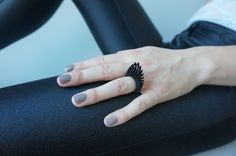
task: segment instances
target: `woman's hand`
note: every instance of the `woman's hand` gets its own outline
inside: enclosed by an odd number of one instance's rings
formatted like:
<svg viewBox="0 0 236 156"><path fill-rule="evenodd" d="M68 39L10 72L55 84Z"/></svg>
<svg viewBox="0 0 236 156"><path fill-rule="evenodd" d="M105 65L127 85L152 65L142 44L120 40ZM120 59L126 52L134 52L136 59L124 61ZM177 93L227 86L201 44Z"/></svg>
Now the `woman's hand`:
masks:
<svg viewBox="0 0 236 156"><path fill-rule="evenodd" d="M202 84L207 78L207 72L203 72L204 64L199 60L195 58L196 53L191 51L193 49L183 50L173 50L154 47L145 47L141 48L122 51L114 54L101 56L73 64L67 67L64 75L57 77L58 84L62 87L66 87L75 86L87 83L104 80L113 80L103 85L77 94L72 97L72 101L75 106L80 107L91 105L110 98L130 93L135 90L135 81L130 77L124 77L125 74L130 65L138 61L142 67L144 75L144 84L141 90L142 95L139 96L126 106L107 115L104 120L106 126L111 127L122 124L126 122L146 110L157 104L176 98L189 92L197 86Z"/></svg>

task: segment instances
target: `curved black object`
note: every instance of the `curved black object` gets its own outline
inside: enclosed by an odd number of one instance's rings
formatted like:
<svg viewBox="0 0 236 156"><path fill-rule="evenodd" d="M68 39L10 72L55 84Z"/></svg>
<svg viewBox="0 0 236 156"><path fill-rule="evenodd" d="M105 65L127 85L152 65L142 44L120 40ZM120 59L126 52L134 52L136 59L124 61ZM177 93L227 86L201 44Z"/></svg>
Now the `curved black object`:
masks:
<svg viewBox="0 0 236 156"><path fill-rule="evenodd" d="M51 78L10 87L0 89L0 155L94 155L98 154L109 155L187 155L211 148L219 146L235 139L236 137L236 87L210 86L200 86L190 93L177 99L169 101L152 108L134 119L123 125L113 128L107 128L103 123L103 118L109 113L126 105L140 94L134 93L110 99L91 106L78 109L72 105L70 100L72 95L90 88L97 87L105 82L98 82L71 88L60 88L56 82L56 77ZM158 32L153 30L153 25L148 22L145 27L149 26L153 33L142 41L143 32L133 34L133 30L142 30L144 26L142 24L143 20L133 16L133 6L136 13L148 20L142 9L136 1L131 0L127 1L128 9L124 0L82 0L80 1L75 1L88 23L98 42L105 53L109 53L127 48L135 48L146 45L158 45L162 46L161 39ZM177 49L207 45L236 45L236 33L225 28L210 23L200 22L193 25L180 34L176 36L172 42L163 45L163 47ZM126 16L133 17L126 21L135 20L124 27L124 18L117 18L124 15L122 11L116 8L124 8ZM17 35L10 35L0 36L0 40L7 38L11 40L8 44L21 37ZM5 5L7 1L3 1L0 5L7 13L9 5ZM14 27L16 32L21 31L25 32L26 29L18 27ZM112 30L113 22L120 26ZM6 46L7 42L0 42L1 47ZM100 24L104 22L109 23L106 27ZM4 25L6 26L13 27L11 22ZM5 12L0 12L1 21ZM134 26L141 28L133 28L133 22L137 24ZM128 15L130 10L132 16ZM228 37L222 39L222 36ZM0 26L5 29L3 25Z"/></svg>
<svg viewBox="0 0 236 156"><path fill-rule="evenodd" d="M140 92L141 88L142 89L144 82L144 76L143 71L141 65L137 62L136 62L130 66L127 71L125 75L125 76L129 76L133 78L135 82L136 86L135 90L136 92Z"/></svg>
<svg viewBox="0 0 236 156"><path fill-rule="evenodd" d="M154 46L162 46L162 38L159 33L149 19L137 0L72 0L79 9L90 29L100 48L104 54L108 54L116 52L122 50L129 49L151 45Z"/></svg>
<svg viewBox="0 0 236 156"><path fill-rule="evenodd" d="M60 5L62 1L63 0L1 0L0 3L0 49L1 49L14 42L31 33L37 29L45 23L53 14Z"/></svg>

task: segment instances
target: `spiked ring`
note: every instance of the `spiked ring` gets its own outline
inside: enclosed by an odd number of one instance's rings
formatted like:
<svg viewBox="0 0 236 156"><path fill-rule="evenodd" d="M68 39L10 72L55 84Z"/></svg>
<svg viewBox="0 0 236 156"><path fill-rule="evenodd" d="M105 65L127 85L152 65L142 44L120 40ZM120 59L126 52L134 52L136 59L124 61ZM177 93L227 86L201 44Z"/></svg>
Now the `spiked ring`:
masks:
<svg viewBox="0 0 236 156"><path fill-rule="evenodd" d="M136 92L140 92L141 88L142 89L144 81L144 76L143 71L140 65L140 64L135 62L135 63L130 66L127 71L125 75L125 76L129 76L133 78L135 80L136 86L135 90Z"/></svg>

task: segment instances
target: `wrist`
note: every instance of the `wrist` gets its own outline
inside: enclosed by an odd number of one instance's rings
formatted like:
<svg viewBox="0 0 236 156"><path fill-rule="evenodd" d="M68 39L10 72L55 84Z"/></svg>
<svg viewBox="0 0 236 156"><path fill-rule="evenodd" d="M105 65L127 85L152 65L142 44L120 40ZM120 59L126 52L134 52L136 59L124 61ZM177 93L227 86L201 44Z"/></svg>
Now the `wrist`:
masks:
<svg viewBox="0 0 236 156"><path fill-rule="evenodd" d="M185 50L185 52L189 60L189 64L192 66L196 76L195 79L196 84L199 85L208 84L208 83L210 80L212 75L216 69L216 67L213 61L207 56L209 53L209 51L213 51L213 48L211 47L193 47L195 48L190 48Z"/></svg>

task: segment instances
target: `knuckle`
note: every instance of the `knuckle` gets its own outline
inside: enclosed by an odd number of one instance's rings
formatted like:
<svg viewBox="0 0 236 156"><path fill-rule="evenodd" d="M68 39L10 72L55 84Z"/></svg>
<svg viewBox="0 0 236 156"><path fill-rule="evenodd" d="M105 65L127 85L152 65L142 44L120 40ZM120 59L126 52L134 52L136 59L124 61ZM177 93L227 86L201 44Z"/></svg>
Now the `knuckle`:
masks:
<svg viewBox="0 0 236 156"><path fill-rule="evenodd" d="M170 89L170 86L169 85L164 83L163 85L160 85L158 91L159 89L159 94L164 95L168 93Z"/></svg>
<svg viewBox="0 0 236 156"><path fill-rule="evenodd" d="M144 48L148 51L152 51L157 47L153 46L147 46Z"/></svg>
<svg viewBox="0 0 236 156"><path fill-rule="evenodd" d="M141 55L143 52L141 48L138 48L133 50L134 51L133 55Z"/></svg>
<svg viewBox="0 0 236 156"><path fill-rule="evenodd" d="M121 55L125 52L123 51L119 51L115 53L118 55Z"/></svg>
<svg viewBox="0 0 236 156"><path fill-rule="evenodd" d="M118 92L119 94L122 93L126 92L128 88L128 86L126 82L124 80L120 79L118 80L116 85L117 85Z"/></svg>
<svg viewBox="0 0 236 156"><path fill-rule="evenodd" d="M148 51L148 55L153 56L155 56L156 52L155 53L154 49L150 49L152 50Z"/></svg>
<svg viewBox="0 0 236 156"><path fill-rule="evenodd" d="M145 49L144 50L147 55L153 55L157 52L155 51L159 48L152 46L147 46L143 48Z"/></svg>
<svg viewBox="0 0 236 156"><path fill-rule="evenodd" d="M140 111L145 111L148 107L147 108L147 103L145 102L146 101L140 100L137 102L138 108Z"/></svg>
<svg viewBox="0 0 236 156"><path fill-rule="evenodd" d="M121 60L125 60L127 56L125 51L119 51L115 54L114 55L114 56L121 59Z"/></svg>
<svg viewBox="0 0 236 156"><path fill-rule="evenodd" d="M116 54L121 55L128 55L131 51L132 53L132 49L128 49L126 50L122 50L117 52Z"/></svg>
<svg viewBox="0 0 236 156"><path fill-rule="evenodd" d="M160 86L156 88L155 87L151 93L150 91L150 97L154 99L158 99L159 101L163 99L164 99L169 96L170 93L169 92L168 86L164 85L162 85Z"/></svg>
<svg viewBox="0 0 236 156"><path fill-rule="evenodd" d="M102 73L106 75L110 75L112 71L111 66L110 64L101 64L102 72Z"/></svg>
<svg viewBox="0 0 236 156"><path fill-rule="evenodd" d="M154 90L155 91L151 91L149 95L151 99L158 99L160 96L158 91Z"/></svg>
<svg viewBox="0 0 236 156"><path fill-rule="evenodd" d="M78 64L74 67L79 70L80 69L84 68L84 62L81 62L77 63Z"/></svg>
<svg viewBox="0 0 236 156"><path fill-rule="evenodd" d="M117 54L124 58L131 57L135 56L136 55L135 52L137 50L133 49L128 49L130 50L126 50L117 52Z"/></svg>
<svg viewBox="0 0 236 156"><path fill-rule="evenodd" d="M141 62L142 66L148 67L149 66L153 64L153 61L151 60L146 60L148 59L145 60Z"/></svg>
<svg viewBox="0 0 236 156"><path fill-rule="evenodd" d="M97 57L96 61L98 65L99 64L103 64L105 61L105 56L102 55L102 56Z"/></svg>
<svg viewBox="0 0 236 156"><path fill-rule="evenodd" d="M125 122L129 120L131 118L129 114L127 114L129 113L124 110L122 108L120 111L122 120Z"/></svg>
<svg viewBox="0 0 236 156"><path fill-rule="evenodd" d="M76 74L77 76L77 80L78 82L82 82L84 80L82 72L78 71Z"/></svg>
<svg viewBox="0 0 236 156"><path fill-rule="evenodd" d="M92 101L98 101L99 99L99 97L97 89L93 88L95 89L90 89L89 92L90 92Z"/></svg>

